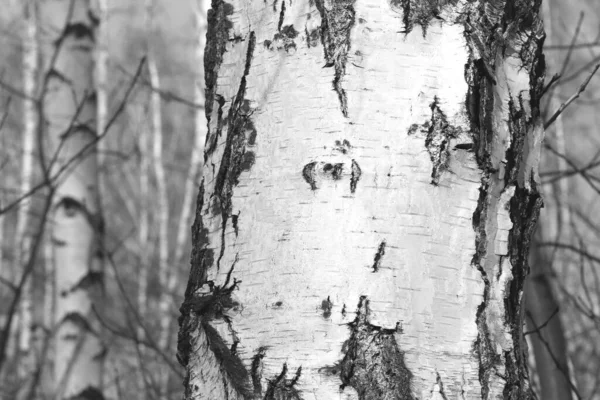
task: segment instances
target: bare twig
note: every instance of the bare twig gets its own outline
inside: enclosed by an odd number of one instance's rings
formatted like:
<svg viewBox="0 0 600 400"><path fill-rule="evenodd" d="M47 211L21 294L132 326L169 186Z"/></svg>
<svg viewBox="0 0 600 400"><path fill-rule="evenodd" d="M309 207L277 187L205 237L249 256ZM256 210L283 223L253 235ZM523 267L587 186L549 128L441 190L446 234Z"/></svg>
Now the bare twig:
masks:
<svg viewBox="0 0 600 400"><path fill-rule="evenodd" d="M597 64L594 68L590 74L586 79L579 87L577 91L566 101L562 103L558 110L556 111L544 125L544 129L547 129L558 117L565 109L583 93L594 75L600 67L600 64Z"/></svg>

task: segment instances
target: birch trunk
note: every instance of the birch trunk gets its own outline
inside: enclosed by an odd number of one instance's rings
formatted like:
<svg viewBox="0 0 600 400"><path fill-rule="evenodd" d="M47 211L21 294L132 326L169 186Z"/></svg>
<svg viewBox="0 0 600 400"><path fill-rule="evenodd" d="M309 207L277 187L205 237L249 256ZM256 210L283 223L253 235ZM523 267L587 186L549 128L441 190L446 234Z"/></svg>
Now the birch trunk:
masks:
<svg viewBox="0 0 600 400"><path fill-rule="evenodd" d="M51 231L53 247L52 253L56 279L56 335L54 369L54 381L56 385L56 398L101 398L101 374L104 350L91 316L92 310L93 294L101 286L102 272L93 268L101 264L94 259L102 256L96 240L102 233L102 221L99 211L96 148L96 98L93 79L94 67L93 52L97 20L91 10L89 0L49 0L39 4L45 36L43 45L47 86L43 99L43 109L49 146L48 160L54 172L67 168L56 182Z"/></svg>
<svg viewBox="0 0 600 400"><path fill-rule="evenodd" d="M23 6L25 16L24 20L25 24L23 46L23 78L25 98L23 104L23 134L22 139L23 151L21 171L20 193L24 195L31 190L33 178L34 146L37 124L37 110L36 97L38 65L37 24L37 7L34 1L27 1ZM19 337L18 346L21 359L19 365L19 377L25 379L31 372L32 365L31 354L33 313L32 304L32 278L30 277L25 283L19 309ZM22 271L29 254L30 247L29 216L31 205L31 197L21 202L17 215L17 221L15 231L16 255L15 259L16 271Z"/></svg>
<svg viewBox="0 0 600 400"><path fill-rule="evenodd" d="M335 0L255 2L214 0L210 11L205 60L208 137L193 233L192 269L181 310L178 356L186 371L186 399L527 399L533 397L528 383L526 345L523 339L521 298L530 238L541 205L537 167L543 131L539 110L544 68L541 46L544 36L538 13L539 2L523 1Z"/></svg>

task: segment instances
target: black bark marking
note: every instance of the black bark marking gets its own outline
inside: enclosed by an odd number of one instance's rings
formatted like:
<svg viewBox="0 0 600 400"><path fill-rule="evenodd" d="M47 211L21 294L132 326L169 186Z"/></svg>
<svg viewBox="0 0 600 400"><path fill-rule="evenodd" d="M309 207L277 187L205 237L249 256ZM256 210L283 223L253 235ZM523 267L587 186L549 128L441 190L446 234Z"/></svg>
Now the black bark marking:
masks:
<svg viewBox="0 0 600 400"><path fill-rule="evenodd" d="M351 149L352 147L349 141L345 139L343 141L337 140L335 141L335 145L334 150L335 150L343 154L347 154Z"/></svg>
<svg viewBox="0 0 600 400"><path fill-rule="evenodd" d="M102 286L104 281L104 273L101 271L90 271L70 288L61 292L61 296L65 297L70 293L72 293L78 290L85 290L95 286Z"/></svg>
<svg viewBox="0 0 600 400"><path fill-rule="evenodd" d="M215 213L220 213L222 218L222 233L221 248L216 268L220 269L220 263L225 251L225 233L232 208L233 188L238 184L241 173L251 167L254 162L254 156L251 151L247 150L247 134L256 130L251 119L252 111L250 105L250 101L245 99L246 83L246 78L249 73L256 42L255 32L251 31L249 37L244 71L236 97L232 102L228 115L228 130L223 154L215 182L214 193L217 200L213 203Z"/></svg>
<svg viewBox="0 0 600 400"><path fill-rule="evenodd" d="M278 26L278 31L282 31L281 30L284 20L286 8L285 0L283 1L282 1L279 19Z"/></svg>
<svg viewBox="0 0 600 400"><path fill-rule="evenodd" d="M396 341L396 335L401 333L400 323L393 330L374 325L369 322L370 309L368 300L365 296L361 296L354 321L348 324L351 332L350 337L344 344L342 348L344 355L342 361L332 366L322 368L318 371L327 374L339 374L342 382L340 389L350 386L356 390L360 400L377 400L385 398L400 400L412 400L411 384L412 374L405 365L404 355Z"/></svg>
<svg viewBox="0 0 600 400"><path fill-rule="evenodd" d="M266 354L267 347L261 346L258 350L252 360L251 369L251 377L255 396L262 394L262 386L261 382L263 370L263 366L262 361Z"/></svg>
<svg viewBox="0 0 600 400"><path fill-rule="evenodd" d="M105 398L102 393L99 389L91 386L88 386L88 387L84 389L80 392L77 394L73 396L68 398L68 400L104 400Z"/></svg>
<svg viewBox="0 0 600 400"><path fill-rule="evenodd" d="M331 176L333 180L337 180L341 179L341 177L343 170L343 163L337 163L333 164L328 163L324 164L322 170L326 175L330 175Z"/></svg>
<svg viewBox="0 0 600 400"><path fill-rule="evenodd" d="M90 333L95 333L87 318L80 313L76 312L70 312L65 315L60 323L63 324L69 322L73 324L83 331Z"/></svg>
<svg viewBox="0 0 600 400"><path fill-rule="evenodd" d="M525 145L525 140L542 122L540 116L540 100L544 87L543 26L538 14L540 1L528 2L517 0L507 0L503 7L491 8L482 3L473 9L468 19L464 22L466 39L470 54L465 69L465 76L468 86L466 102L473 140L473 148L479 167L483 172L478 204L473 216L473 225L476 235L476 250L471 263L481 274L484 285L484 298L477 311L476 320L479 335L474 343L474 351L479 361L479 379L483 398L489 397L490 381L495 376L499 364L504 364L504 399L528 399L535 398L529 386L525 344L522 334L522 310L520 302L525 276L528 272L528 249L542 202L537 181L530 173L524 160L532 150ZM505 313L504 325L509 327L514 346L510 351L499 352L487 324L488 305L490 301L491 280L495 279L489 266L501 261L501 257L488 253L488 227L497 215L497 200L503 192L512 187L515 191L509 205L510 218L513 225L508 236L509 257L513 278L508 285L508 294L504 303ZM498 54L505 58L506 48L518 53L523 68L529 75L531 84L529 105L530 113L524 112L524 105L509 102L509 119L508 123L511 145L507 151L494 135L497 131L492 120L496 99L494 95L495 71L491 66L499 65ZM498 154L504 155L507 161L503 172L498 165ZM492 257L498 257L497 262L485 262Z"/></svg>
<svg viewBox="0 0 600 400"><path fill-rule="evenodd" d="M222 0L212 0L212 7L208 10L207 17L208 27L207 25L206 44L204 57L205 79L205 88L206 103L205 112L209 128L210 126L211 116L217 90L217 80L219 71L229 38L229 32L233 26L229 18L233 13L234 10L232 5Z"/></svg>
<svg viewBox="0 0 600 400"><path fill-rule="evenodd" d="M450 140L457 138L462 131L462 129L449 124L446 116L439 106L439 101L436 95L430 106L432 113L431 120L426 122L422 125L413 124L409 129L408 134L410 135L414 134L419 130L426 135L425 144L431 159L432 164L431 183L436 186L439 184L440 178L443 172L449 170L450 154Z"/></svg>
<svg viewBox="0 0 600 400"><path fill-rule="evenodd" d="M456 5L459 0L391 0L390 3L393 8L401 9L403 13L403 30L400 32L407 34L411 32L415 25L421 25L424 38L426 35L428 27L430 24L433 19L442 20L440 15L444 7L448 5Z"/></svg>
<svg viewBox="0 0 600 400"><path fill-rule="evenodd" d="M79 200L69 196L65 196L56 204L56 208L62 208L65 214L68 218L72 218L80 214L87 214L87 211L85 205L79 201Z"/></svg>
<svg viewBox="0 0 600 400"><path fill-rule="evenodd" d="M307 45L308 48L315 47L316 47L318 43L321 38L321 32L320 28L316 28L310 31L309 32L306 26L305 27L305 33Z"/></svg>
<svg viewBox="0 0 600 400"><path fill-rule="evenodd" d="M322 314L324 319L329 319L331 316L331 312L333 305L331 301L329 296L328 295L327 299L323 300L321 304L321 308L323 312Z"/></svg>
<svg viewBox="0 0 600 400"><path fill-rule="evenodd" d="M295 388L295 386L301 375L302 367L298 368L293 379L287 379L287 372L288 368L286 363L284 363L281 373L274 379L268 381L268 387L263 400L302 400L299 390Z"/></svg>
<svg viewBox="0 0 600 400"><path fill-rule="evenodd" d="M271 40L265 40L263 43L264 47L271 51L284 50L289 53L293 53L296 49L296 45L294 39L298 36L298 32L295 29L293 25L287 25L282 28L280 27L277 33L276 32Z"/></svg>
<svg viewBox="0 0 600 400"><path fill-rule="evenodd" d="M351 176L350 185L351 193L355 193L357 187L358 181L359 181L362 174L361 168L360 167L358 163L353 159L352 161L351 168Z"/></svg>
<svg viewBox="0 0 600 400"><path fill-rule="evenodd" d="M436 371L436 382L439 388L439 393L443 400L448 400L448 398L445 393L443 383L440 375Z"/></svg>
<svg viewBox="0 0 600 400"><path fill-rule="evenodd" d="M218 94L214 94L214 98L217 103L218 107L217 114L217 124L216 128L214 132L209 132L206 139L205 162L206 162L208 154L212 154L216 148L218 144L218 140L222 135L223 128L225 123L225 119L223 117L223 108L226 102L224 97Z"/></svg>
<svg viewBox="0 0 600 400"><path fill-rule="evenodd" d="M350 49L350 38L351 30L355 22L355 13L354 6L355 0L337 0L332 2L329 9L325 7L325 0L315 0L315 4L321 16L321 39L323 46L326 63L325 67L334 67L335 72L333 82L333 88L337 93L342 113L344 117L348 117L347 96L342 84L346 69L347 55Z"/></svg>
<svg viewBox="0 0 600 400"><path fill-rule="evenodd" d="M345 317L346 315L346 307L345 303L344 303L341 311L342 317Z"/></svg>
<svg viewBox="0 0 600 400"><path fill-rule="evenodd" d="M315 162L310 162L303 167L302 173L303 177L307 183L309 183L310 186L313 191L317 189L315 178L315 167L317 163Z"/></svg>
<svg viewBox="0 0 600 400"><path fill-rule="evenodd" d="M239 233L239 229L238 222L241 211L236 214L238 215L234 214L231 216L232 220L232 226L233 226L236 237L237 237Z"/></svg>
<svg viewBox="0 0 600 400"><path fill-rule="evenodd" d="M93 27L87 25L83 23L71 23L66 25L64 29L60 38L55 41L55 45L59 45L61 41L71 36L79 40L86 38L93 42L95 41L94 32Z"/></svg>
<svg viewBox="0 0 600 400"><path fill-rule="evenodd" d="M385 254L386 242L384 239L380 244L378 248L378 250L375 256L374 261L372 268L373 268L373 272L378 272L379 269L381 264L381 260L384 254Z"/></svg>

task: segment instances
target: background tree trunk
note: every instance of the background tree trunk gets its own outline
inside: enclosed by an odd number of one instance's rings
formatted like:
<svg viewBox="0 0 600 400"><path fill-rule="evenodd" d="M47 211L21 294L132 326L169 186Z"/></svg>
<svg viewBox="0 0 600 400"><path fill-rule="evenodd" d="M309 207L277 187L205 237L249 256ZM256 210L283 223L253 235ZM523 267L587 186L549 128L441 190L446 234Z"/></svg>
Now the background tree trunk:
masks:
<svg viewBox="0 0 600 400"><path fill-rule="evenodd" d="M20 192L24 195L30 192L33 183L34 147L37 124L37 105L35 99L37 98L38 60L39 54L37 42L37 5L31 0L22 5L24 12L23 69L23 78L24 94L27 98L23 101L23 131L22 135L23 151L21 169L21 181ZM18 326L19 336L18 345L20 362L18 377L24 379L32 373L33 363L31 355L33 321L32 276L25 283L19 309ZM15 248L17 249L15 261L16 271L22 271L30 252L30 232L28 232L32 199L27 197L21 204L18 210L15 234Z"/></svg>
<svg viewBox="0 0 600 400"><path fill-rule="evenodd" d="M530 240L541 203L537 169L543 130L539 113L544 66L541 50L543 31L538 15L539 2L513 0L464 2L415 0L385 2L377 1L252 2L216 0L210 12L205 58L208 134L193 234L192 268L180 319L179 358L187 370L186 399L351 399L530 398L522 323L521 298Z"/></svg>
<svg viewBox="0 0 600 400"><path fill-rule="evenodd" d="M64 174L56 181L54 203L51 215L51 232L53 247L53 261L56 277L56 340L54 370L57 398L70 398L80 395L86 398L101 398L102 366L104 350L92 318L93 294L101 287L102 271L93 269L99 264L94 259L102 256L97 240L102 231L102 220L99 211L96 148L96 98L93 81L95 28L98 22L91 9L89 0L66 1L62 0L50 0L39 4L45 36L43 45L47 87L43 96L43 115L47 126L48 148L45 166L55 173L64 168Z"/></svg>

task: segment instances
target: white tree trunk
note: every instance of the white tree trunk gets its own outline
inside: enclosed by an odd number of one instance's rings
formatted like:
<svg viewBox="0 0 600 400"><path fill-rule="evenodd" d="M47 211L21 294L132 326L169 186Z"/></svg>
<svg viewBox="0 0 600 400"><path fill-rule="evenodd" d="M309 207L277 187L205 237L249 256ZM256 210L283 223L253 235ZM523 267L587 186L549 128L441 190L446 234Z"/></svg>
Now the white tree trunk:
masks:
<svg viewBox="0 0 600 400"><path fill-rule="evenodd" d="M24 87L23 91L26 97L23 103L23 132L22 139L23 153L21 167L21 175L20 190L21 195L26 195L31 189L33 181L34 147L38 116L37 111L36 97L38 65L37 24L37 19L36 3L29 1L23 5L25 16L24 20L23 59L23 79ZM19 308L19 343L18 347L21 358L19 373L19 377L26 378L31 372L32 365L30 357L32 336L31 336L33 319L32 298L32 276L25 281ZM29 215L31 208L32 198L22 200L18 210L15 232L15 259L16 271L22 271L25 263L29 256L30 246L30 233L28 229L30 225Z"/></svg>
<svg viewBox="0 0 600 400"><path fill-rule="evenodd" d="M538 192L537 167L543 131L539 111L544 66L540 58L543 33L536 6L524 1L344 0L251 2L214 0L209 16L206 56L208 139L193 235L192 269L181 314L178 356L187 371L186 399L521 399L530 398L521 317L521 297L530 237L541 202Z"/></svg>
<svg viewBox="0 0 600 400"><path fill-rule="evenodd" d="M43 100L43 108L49 146L48 159L54 173L66 167L65 173L56 181L51 223L51 233L53 245L53 264L56 276L56 335L54 369L57 398L70 398L79 395L88 398L101 395L102 367L104 349L92 318L92 294L101 286L102 272L92 268L98 264L94 259L102 256L97 244L97 237L102 233L102 220L99 212L96 146L96 99L93 80L94 66L93 54L95 29L98 22L91 9L89 0L66 1L62 0L50 0L39 4L45 35L43 45L47 87Z"/></svg>

